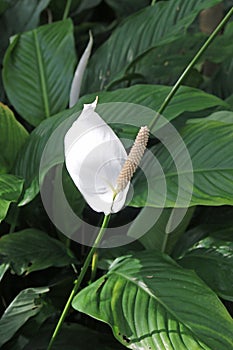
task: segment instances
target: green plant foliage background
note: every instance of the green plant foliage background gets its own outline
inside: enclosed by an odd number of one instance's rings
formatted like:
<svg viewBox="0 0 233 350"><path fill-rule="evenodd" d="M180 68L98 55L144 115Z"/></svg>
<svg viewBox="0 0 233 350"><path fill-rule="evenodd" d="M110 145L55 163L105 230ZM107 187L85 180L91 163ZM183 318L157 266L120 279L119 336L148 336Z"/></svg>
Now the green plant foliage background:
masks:
<svg viewBox="0 0 233 350"><path fill-rule="evenodd" d="M71 0L0 0L0 58L1 66L0 89L0 341L1 350L45 350L89 249L65 237L50 220L40 197L40 180L64 163L64 135L81 111L84 103L90 103L98 96L97 112L107 121L120 138L134 140L139 128L122 123L131 112L126 104L136 104L151 111L140 116L140 125L149 125L179 77L208 37L207 32L202 28L200 18L206 12L210 32L217 26L216 17L223 17L232 6L232 2L227 0L171 0L163 1ZM146 155L142 162L153 185L148 201L147 196L147 181L139 170L133 178L134 194L124 211L112 216L110 225L120 226L131 219L126 235L134 239L133 243L110 249L98 249L97 273L89 270L73 302L72 307L54 344L54 350L90 349L117 350L229 350L233 349L233 193L232 189L233 179L233 21L232 17L191 70L163 113L164 119L158 120L156 127L157 136L166 129L165 119L176 128L190 155L193 170L184 174L180 183L174 158L182 160L182 147L170 140L173 147L173 158L159 139L150 137L148 147L163 169L166 182L166 197L164 202L163 180ZM67 173L63 168L62 175L64 191L74 213L90 224L98 225L103 217L90 209ZM69 109L69 95L74 72L88 42L90 29L94 39L94 46L83 78L80 97L75 106ZM186 191L189 175L195 176L191 199L183 220L176 227L175 218L188 204L184 201L176 202L178 190ZM51 183L52 200L50 206L61 220L66 220L55 185ZM162 216L139 238L138 234L153 217L157 217L162 207ZM48 161L41 170L41 158L51 136ZM116 102L110 116L104 111L104 103ZM85 235L82 223L72 227L78 235ZM131 118L138 125L138 115ZM60 131L58 136L53 134L58 127Z"/></svg>

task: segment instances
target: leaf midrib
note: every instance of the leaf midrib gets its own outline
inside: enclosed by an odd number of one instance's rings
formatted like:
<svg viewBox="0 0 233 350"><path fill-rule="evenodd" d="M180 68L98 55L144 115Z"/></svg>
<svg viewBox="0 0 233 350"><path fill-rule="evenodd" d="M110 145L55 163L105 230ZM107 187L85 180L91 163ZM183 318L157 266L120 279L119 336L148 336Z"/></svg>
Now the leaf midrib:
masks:
<svg viewBox="0 0 233 350"><path fill-rule="evenodd" d="M113 275L114 274L123 278L131 283L133 283L138 288L139 288L148 295L154 299L172 315L173 315L178 322L182 324L191 332L192 336L196 339L196 336L199 342L200 340L198 334L196 334L190 326L183 323L183 321L179 319L175 313L159 298L150 292L150 288L148 286L148 289L142 287L144 286L139 284L138 285L137 281L122 273L121 274L118 270L116 271L110 271L110 276L111 274ZM203 324L201 328L206 329L207 329ZM143 280L140 280L141 282L145 284L146 287L145 281L144 283ZM208 344L204 344L207 346L208 346Z"/></svg>
<svg viewBox="0 0 233 350"><path fill-rule="evenodd" d="M42 94L43 98L45 113L46 118L48 118L50 115L50 110L49 105L48 94L45 76L45 72L43 62L42 55L38 39L37 31L35 30L33 30L33 34L35 43L37 60L38 64L39 72L41 87Z"/></svg>

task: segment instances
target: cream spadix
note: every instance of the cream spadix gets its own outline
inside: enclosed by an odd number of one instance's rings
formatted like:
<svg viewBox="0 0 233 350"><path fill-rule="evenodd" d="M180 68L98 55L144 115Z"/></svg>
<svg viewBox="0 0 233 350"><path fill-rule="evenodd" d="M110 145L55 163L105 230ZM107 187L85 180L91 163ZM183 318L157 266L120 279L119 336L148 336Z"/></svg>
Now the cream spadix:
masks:
<svg viewBox="0 0 233 350"><path fill-rule="evenodd" d="M85 104L82 112L65 135L65 160L67 169L72 179L80 191L91 208L98 212L103 212L106 214L115 213L121 210L124 205L129 188L130 181L145 151L149 135L149 131L147 127L142 127L139 132L128 157L125 149L120 140L113 131L95 111L97 103L97 99L91 104Z"/></svg>

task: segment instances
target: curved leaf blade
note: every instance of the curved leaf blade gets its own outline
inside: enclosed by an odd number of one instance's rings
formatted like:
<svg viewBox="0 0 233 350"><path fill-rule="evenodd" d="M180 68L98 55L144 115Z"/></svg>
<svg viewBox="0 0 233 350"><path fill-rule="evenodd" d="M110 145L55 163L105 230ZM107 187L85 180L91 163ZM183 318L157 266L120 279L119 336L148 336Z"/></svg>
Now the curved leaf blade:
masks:
<svg viewBox="0 0 233 350"><path fill-rule="evenodd" d="M5 343L12 338L12 337L23 324L31 317L36 315L40 311L43 306L43 294L48 292L50 290L45 287L39 288L31 288L23 290L18 295L12 302L5 311L0 320L0 347Z"/></svg>
<svg viewBox="0 0 233 350"><path fill-rule="evenodd" d="M149 6L127 18L113 33L110 37L96 52L92 57L87 68L83 83L82 92L84 93L102 90L106 88L108 84L121 77L132 62L147 51L162 44L171 42L177 39L190 25L201 10L212 6L221 1L217 0L176 0L176 4L172 1L166 1L158 2L153 6ZM121 47L121 50L116 50L115 47Z"/></svg>
<svg viewBox="0 0 233 350"><path fill-rule="evenodd" d="M183 267L195 270L198 275L221 297L225 299L233 301L233 292L232 288L233 282L233 242L229 242L209 237L200 241L183 256L179 261L179 262Z"/></svg>
<svg viewBox="0 0 233 350"><path fill-rule="evenodd" d="M13 175L7 174L2 174L4 175L0 175L0 222L4 219L6 215L10 205L10 203L15 202L17 202L20 196L23 189L23 186L24 180L17 177Z"/></svg>
<svg viewBox="0 0 233 350"><path fill-rule="evenodd" d="M181 133L182 138L188 150L192 163L192 169L188 167L183 169L183 174L178 173L174 159L179 159L185 163L186 159L183 155L183 144L173 146L174 151L172 155L167 152L163 146L154 147L154 152L161 165L166 178L166 184L167 194L165 207L172 207L176 205L178 189L183 191L184 196L179 198L179 207L187 207L186 197L185 193L191 193L192 197L189 206L202 205L209 205L213 206L226 205L233 205L232 191L231 191L233 179L233 137L233 124L206 119L206 121L188 124ZM164 194L161 189L162 176L155 174L153 169L146 158L144 165L147 169L147 176L154 185L151 190L149 202L146 197L147 184L144 178L139 175L134 178L135 186L135 195L130 205L139 207L147 205L157 207L161 207ZM194 174L194 185L192 190L189 182L190 176ZM179 176L182 176L182 180L179 184ZM171 146L173 141L171 137Z"/></svg>
<svg viewBox="0 0 233 350"><path fill-rule="evenodd" d="M5 105L0 102L0 128L1 132L0 145L1 152L0 157L0 161L1 173L9 172L12 168L14 164L17 154L23 145L26 141L28 137L28 133L24 127L18 122L14 116L13 112Z"/></svg>
<svg viewBox="0 0 233 350"><path fill-rule="evenodd" d="M42 120L64 109L68 103L70 86L73 74L75 59L73 32L73 26L71 20L68 20L42 26L28 32L17 35L14 37L5 55L3 65L3 80L5 89L9 99L20 115L31 124L35 126L39 124Z"/></svg>
<svg viewBox="0 0 233 350"><path fill-rule="evenodd" d="M73 307L78 310L109 324L112 328L113 332L117 339L130 349L145 349L172 350L189 349L228 350L233 346L232 333L233 322L223 305L216 296L193 272L183 269L177 265L169 258L153 252L137 252L137 256L132 254L128 257L116 259L107 274L83 290L74 298Z"/></svg>
<svg viewBox="0 0 233 350"><path fill-rule="evenodd" d="M15 273L19 275L48 268L52 266L59 267L66 266L74 262L75 258L71 252L59 241L36 229L25 229L27 230L20 231L13 234L1 236L0 245L0 257L1 263L9 264Z"/></svg>

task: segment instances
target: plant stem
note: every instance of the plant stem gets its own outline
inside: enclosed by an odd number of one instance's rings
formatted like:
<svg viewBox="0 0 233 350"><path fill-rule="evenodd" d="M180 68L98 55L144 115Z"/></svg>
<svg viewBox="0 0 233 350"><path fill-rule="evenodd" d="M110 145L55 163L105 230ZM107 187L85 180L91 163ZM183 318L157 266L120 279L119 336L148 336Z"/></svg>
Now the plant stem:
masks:
<svg viewBox="0 0 233 350"><path fill-rule="evenodd" d="M78 290L83 279L86 273L92 258L92 257L100 243L103 237L105 231L108 225L108 223L110 219L110 213L109 215L105 215L103 221L102 225L96 238L93 245L86 258L82 268L80 274L76 280L74 282L74 286L68 299L61 315L59 319L53 334L50 340L47 350L51 350L54 342L63 324L71 305L73 299Z"/></svg>
<svg viewBox="0 0 233 350"><path fill-rule="evenodd" d="M157 122L159 118L160 114L162 114L165 109L177 91L188 74L193 67L197 62L201 56L212 42L218 34L219 32L224 26L228 21L233 14L233 7L232 7L225 16L220 23L208 38L188 65L175 84L165 99L149 126L148 126L150 130L152 130Z"/></svg>
<svg viewBox="0 0 233 350"><path fill-rule="evenodd" d="M91 269L91 274L90 283L92 283L95 279L97 269L98 259L98 253L99 252L95 251L92 258Z"/></svg>
<svg viewBox="0 0 233 350"><path fill-rule="evenodd" d="M70 9L70 5L71 7L72 0L67 0L66 5L63 16L63 18L61 19L65 20L68 16Z"/></svg>
<svg viewBox="0 0 233 350"><path fill-rule="evenodd" d="M151 6L153 6L155 4L157 0L152 0L151 2Z"/></svg>

